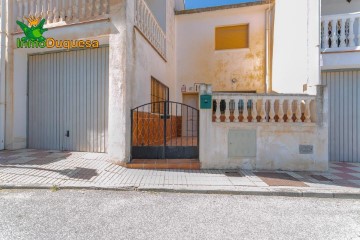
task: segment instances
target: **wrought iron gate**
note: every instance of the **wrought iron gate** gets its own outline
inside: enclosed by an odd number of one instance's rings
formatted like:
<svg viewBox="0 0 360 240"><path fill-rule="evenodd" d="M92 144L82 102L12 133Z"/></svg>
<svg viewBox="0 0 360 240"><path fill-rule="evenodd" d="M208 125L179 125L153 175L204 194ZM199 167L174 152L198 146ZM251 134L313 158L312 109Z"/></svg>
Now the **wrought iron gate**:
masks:
<svg viewBox="0 0 360 240"><path fill-rule="evenodd" d="M132 131L131 138L132 147L131 149L132 159L197 159L199 155L199 110L190 106L180 103L167 101L149 103L135 108L131 110L131 125Z"/></svg>

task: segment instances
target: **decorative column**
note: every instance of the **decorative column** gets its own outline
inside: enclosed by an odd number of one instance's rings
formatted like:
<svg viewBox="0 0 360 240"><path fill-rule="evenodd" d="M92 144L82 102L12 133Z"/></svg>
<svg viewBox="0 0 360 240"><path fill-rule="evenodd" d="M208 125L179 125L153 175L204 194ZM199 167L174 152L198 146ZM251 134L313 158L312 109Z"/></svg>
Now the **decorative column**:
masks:
<svg viewBox="0 0 360 240"><path fill-rule="evenodd" d="M310 105L312 100L311 99L307 99L306 101L305 99L305 114L304 112L305 118L305 122L307 123L311 123L311 116Z"/></svg>
<svg viewBox="0 0 360 240"><path fill-rule="evenodd" d="M281 98L277 101L279 102L279 106L278 117L279 117L278 121L279 123L283 123L284 121L284 115L283 104L284 100L285 99Z"/></svg>
<svg viewBox="0 0 360 240"><path fill-rule="evenodd" d="M225 101L225 122L229 123L230 121L230 107L229 109L230 104L228 103L230 103L230 99L228 98L226 98Z"/></svg>
<svg viewBox="0 0 360 240"><path fill-rule="evenodd" d="M342 18L341 20L340 39L340 47L346 47L346 35L345 31L346 25L346 18Z"/></svg>
<svg viewBox="0 0 360 240"><path fill-rule="evenodd" d="M355 17L354 19L353 17L349 19L349 47L355 47L355 40L354 29Z"/></svg>
<svg viewBox="0 0 360 240"><path fill-rule="evenodd" d="M337 48L338 46L338 42L337 44L338 39L337 32L337 20L332 20L331 23L332 27L331 34L332 35L331 38L331 48Z"/></svg>
<svg viewBox="0 0 360 240"><path fill-rule="evenodd" d="M299 98L297 101L296 117L296 122L300 123L302 122L301 117L301 101Z"/></svg>
<svg viewBox="0 0 360 240"><path fill-rule="evenodd" d="M292 118L293 114L292 107L292 103L293 103L291 99L288 99L287 102L288 106L287 111L287 121L285 122L289 123L293 122Z"/></svg>
<svg viewBox="0 0 360 240"><path fill-rule="evenodd" d="M253 98L252 101L253 101L252 114L252 121L253 123L257 123L257 118L258 114L257 107L257 98Z"/></svg>
<svg viewBox="0 0 360 240"><path fill-rule="evenodd" d="M265 108L266 109L265 107L266 103L266 99L262 98L264 99L261 99L261 108L260 112L261 122L263 123L267 121L266 118L266 112Z"/></svg>
<svg viewBox="0 0 360 240"><path fill-rule="evenodd" d="M215 99L216 101L216 115L215 113L216 118L216 122L219 122L217 123L221 122L221 116L220 105L221 99L217 99L219 98Z"/></svg>
<svg viewBox="0 0 360 240"><path fill-rule="evenodd" d="M239 114L240 116L239 112L239 108L238 106L239 102L239 98L235 98L234 101L235 105L234 103L235 107L234 105L234 122L237 123L239 122Z"/></svg>
<svg viewBox="0 0 360 240"><path fill-rule="evenodd" d="M247 106L248 104L248 99L246 98L244 98L243 103L243 122L247 123L248 121L248 110Z"/></svg>
<svg viewBox="0 0 360 240"><path fill-rule="evenodd" d="M324 31L322 40L323 40L322 44L323 48L329 48L329 20L326 20L322 23L325 25L323 25L324 27Z"/></svg>
<svg viewBox="0 0 360 240"><path fill-rule="evenodd" d="M269 122L274 123L275 121L275 114L274 107L275 109L274 103L275 103L274 99L270 98L272 99L269 99Z"/></svg>

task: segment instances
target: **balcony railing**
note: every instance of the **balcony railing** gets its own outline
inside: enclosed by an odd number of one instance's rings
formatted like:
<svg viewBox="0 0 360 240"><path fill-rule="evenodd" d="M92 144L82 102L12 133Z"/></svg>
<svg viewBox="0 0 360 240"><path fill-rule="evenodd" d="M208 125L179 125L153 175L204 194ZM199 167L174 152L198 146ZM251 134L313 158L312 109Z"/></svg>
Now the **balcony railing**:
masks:
<svg viewBox="0 0 360 240"><path fill-rule="evenodd" d="M352 50L357 49L360 45L360 12L355 13L336 15L330 15L322 17L321 26L321 35L322 39L321 43L323 51L341 51Z"/></svg>
<svg viewBox="0 0 360 240"><path fill-rule="evenodd" d="M166 35L160 26L160 25L153 14L150 9L147 5L144 0L135 0L135 25L137 28L151 44L162 57L166 60Z"/></svg>
<svg viewBox="0 0 360 240"><path fill-rule="evenodd" d="M278 94L274 95L256 94L234 94L214 93L213 98L214 98L213 119L214 122L218 122L237 123L241 122L246 123L264 123L268 122L276 124L281 123L298 123L302 124L315 122L315 96L305 95L282 95Z"/></svg>
<svg viewBox="0 0 360 240"><path fill-rule="evenodd" d="M109 0L15 0L14 3L14 8L15 12L16 20L27 23L25 18L27 18L30 16L41 17L47 21L47 24L50 24L64 22L74 22L87 20L96 18L109 13Z"/></svg>

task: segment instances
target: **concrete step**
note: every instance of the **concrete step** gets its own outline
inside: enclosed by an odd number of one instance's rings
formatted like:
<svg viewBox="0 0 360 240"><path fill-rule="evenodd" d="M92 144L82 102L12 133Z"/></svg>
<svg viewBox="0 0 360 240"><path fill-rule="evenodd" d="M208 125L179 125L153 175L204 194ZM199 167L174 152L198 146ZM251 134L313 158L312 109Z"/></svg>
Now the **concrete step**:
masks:
<svg viewBox="0 0 360 240"><path fill-rule="evenodd" d="M200 170L200 161L196 159L133 159L130 163L126 164L127 169L128 168L135 169L171 169L190 170Z"/></svg>

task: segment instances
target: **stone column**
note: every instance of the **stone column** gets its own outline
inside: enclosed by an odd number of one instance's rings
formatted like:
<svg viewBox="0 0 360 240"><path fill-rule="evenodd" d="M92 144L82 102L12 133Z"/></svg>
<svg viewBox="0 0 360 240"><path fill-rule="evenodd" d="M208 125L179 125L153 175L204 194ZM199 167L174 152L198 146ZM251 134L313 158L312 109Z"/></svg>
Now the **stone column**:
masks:
<svg viewBox="0 0 360 240"><path fill-rule="evenodd" d="M130 94L131 90L130 86L131 70L128 65L129 60L132 56L130 52L132 41L129 42L129 29L127 15L131 10L128 5L132 5L131 1L122 0L117 4L112 5L111 10L111 14L112 32L109 38L109 102L108 153L113 162L121 164L128 162L130 159L130 138L131 134L130 111Z"/></svg>

